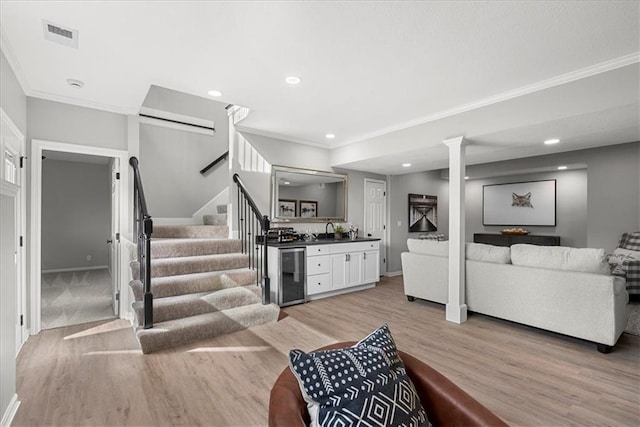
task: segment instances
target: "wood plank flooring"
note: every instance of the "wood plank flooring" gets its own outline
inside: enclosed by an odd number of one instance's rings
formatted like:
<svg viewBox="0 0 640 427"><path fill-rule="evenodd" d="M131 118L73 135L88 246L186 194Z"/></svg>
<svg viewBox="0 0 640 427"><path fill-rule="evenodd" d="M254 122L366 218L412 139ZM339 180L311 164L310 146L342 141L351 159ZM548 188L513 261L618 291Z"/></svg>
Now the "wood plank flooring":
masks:
<svg viewBox="0 0 640 427"><path fill-rule="evenodd" d="M640 337L623 334L611 355L597 353L595 344L471 313L466 323L458 325L444 321L444 306L423 301L408 302L402 292L402 277L385 278L373 289L285 308L286 317L275 324L265 325L184 347L146 356L141 354L132 329L127 321L119 320L49 330L29 339L18 357L18 395L22 403L12 425L19 426L54 425L153 425L266 426L270 387L286 364L288 351L293 348L309 350L337 341L358 340L383 323L388 323L399 347L432 365L510 424L528 426L588 425L640 426Z"/></svg>

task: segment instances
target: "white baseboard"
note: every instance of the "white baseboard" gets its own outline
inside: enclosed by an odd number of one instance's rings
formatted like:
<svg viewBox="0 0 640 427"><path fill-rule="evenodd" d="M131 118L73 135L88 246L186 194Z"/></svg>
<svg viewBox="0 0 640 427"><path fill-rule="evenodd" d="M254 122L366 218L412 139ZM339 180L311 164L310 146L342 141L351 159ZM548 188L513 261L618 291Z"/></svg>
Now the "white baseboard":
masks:
<svg viewBox="0 0 640 427"><path fill-rule="evenodd" d="M401 270L400 271L390 272L388 272L384 274L386 277L391 277L400 276L404 273Z"/></svg>
<svg viewBox="0 0 640 427"><path fill-rule="evenodd" d="M18 395L14 394L11 399L6 409L0 422L0 426L5 427L5 426L9 427L11 424L17 412L20 405L20 401L18 399Z"/></svg>
<svg viewBox="0 0 640 427"><path fill-rule="evenodd" d="M55 273L64 272L83 271L98 270L105 269L109 270L109 266L105 265L102 265L98 266L84 267L68 268L56 269L42 270L41 273Z"/></svg>

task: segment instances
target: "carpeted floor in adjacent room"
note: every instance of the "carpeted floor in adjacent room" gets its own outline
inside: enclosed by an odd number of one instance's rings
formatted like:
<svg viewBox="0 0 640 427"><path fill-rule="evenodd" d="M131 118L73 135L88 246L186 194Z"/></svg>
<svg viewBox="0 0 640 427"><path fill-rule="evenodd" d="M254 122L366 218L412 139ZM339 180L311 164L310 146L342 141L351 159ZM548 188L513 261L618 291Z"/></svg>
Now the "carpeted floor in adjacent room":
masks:
<svg viewBox="0 0 640 427"><path fill-rule="evenodd" d="M112 283L111 275L107 269L49 273L42 273L41 289L42 307L41 317L42 329L48 329L108 319L114 317L111 292Z"/></svg>

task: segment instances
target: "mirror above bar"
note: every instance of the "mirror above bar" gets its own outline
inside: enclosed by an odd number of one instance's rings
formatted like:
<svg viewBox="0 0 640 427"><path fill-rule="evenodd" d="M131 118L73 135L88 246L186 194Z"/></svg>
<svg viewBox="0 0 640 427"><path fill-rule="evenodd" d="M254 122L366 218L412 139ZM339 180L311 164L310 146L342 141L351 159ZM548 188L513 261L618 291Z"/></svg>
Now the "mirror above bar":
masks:
<svg viewBox="0 0 640 427"><path fill-rule="evenodd" d="M272 222L280 223L295 222L324 222L331 221L342 222L346 221L347 215L346 199L348 179L346 175L337 173L280 166L273 166L271 180L271 212Z"/></svg>

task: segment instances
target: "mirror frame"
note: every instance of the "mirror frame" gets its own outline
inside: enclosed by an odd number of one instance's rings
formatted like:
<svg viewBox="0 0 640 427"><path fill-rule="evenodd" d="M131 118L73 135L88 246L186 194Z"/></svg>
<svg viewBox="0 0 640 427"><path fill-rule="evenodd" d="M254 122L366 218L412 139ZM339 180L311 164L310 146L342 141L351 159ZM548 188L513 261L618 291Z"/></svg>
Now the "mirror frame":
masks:
<svg viewBox="0 0 640 427"><path fill-rule="evenodd" d="M271 175L271 191L270 197L271 205L270 209L271 215L271 221L274 223L297 223L326 222L332 221L339 222L346 222L348 217L347 214L348 175L338 173L308 169L283 166L273 165ZM276 176L277 172L297 173L306 175L319 176L341 179L344 183L343 200L344 211L343 209L343 217L283 217L279 217L277 210L279 195Z"/></svg>

